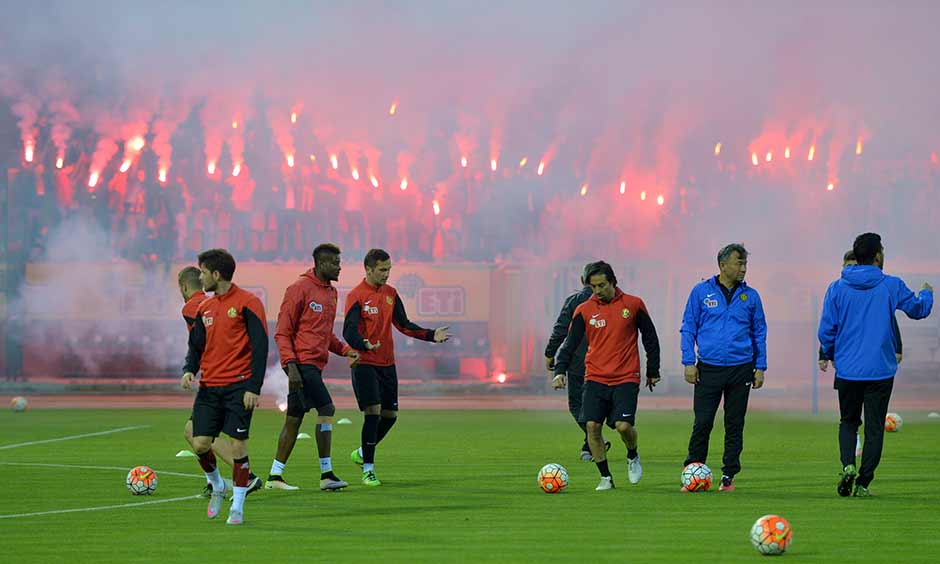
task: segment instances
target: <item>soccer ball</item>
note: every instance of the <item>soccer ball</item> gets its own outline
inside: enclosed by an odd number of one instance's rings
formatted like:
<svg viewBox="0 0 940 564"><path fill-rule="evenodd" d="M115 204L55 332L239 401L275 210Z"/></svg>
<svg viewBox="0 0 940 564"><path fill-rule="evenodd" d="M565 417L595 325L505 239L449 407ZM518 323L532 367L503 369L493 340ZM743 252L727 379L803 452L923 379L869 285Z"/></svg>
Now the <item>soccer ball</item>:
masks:
<svg viewBox="0 0 940 564"><path fill-rule="evenodd" d="M10 406L11 410L15 412L21 412L26 410L28 406L28 402L25 397L18 396L11 399Z"/></svg>
<svg viewBox="0 0 940 564"><path fill-rule="evenodd" d="M750 535L751 541L756 550L764 555L780 555L786 551L792 540L792 530L787 520L780 516L771 514L760 517L752 527Z"/></svg>
<svg viewBox="0 0 940 564"><path fill-rule="evenodd" d="M709 490L712 484L712 474L710 469L704 463L694 462L687 465L683 470L680 477L680 485L690 492L705 491Z"/></svg>
<svg viewBox="0 0 940 564"><path fill-rule="evenodd" d="M126 478L126 486L132 495L150 495L154 493L157 487L158 479L156 474L153 470L146 466L138 466L129 471Z"/></svg>
<svg viewBox="0 0 940 564"><path fill-rule="evenodd" d="M538 485L543 492L552 494L561 492L568 486L568 472L561 464L551 463L542 467L539 472L537 477Z"/></svg>
<svg viewBox="0 0 940 564"><path fill-rule="evenodd" d="M889 432L895 432L900 430L903 424L903 419L899 414L893 413L887 413L885 421L885 430Z"/></svg>

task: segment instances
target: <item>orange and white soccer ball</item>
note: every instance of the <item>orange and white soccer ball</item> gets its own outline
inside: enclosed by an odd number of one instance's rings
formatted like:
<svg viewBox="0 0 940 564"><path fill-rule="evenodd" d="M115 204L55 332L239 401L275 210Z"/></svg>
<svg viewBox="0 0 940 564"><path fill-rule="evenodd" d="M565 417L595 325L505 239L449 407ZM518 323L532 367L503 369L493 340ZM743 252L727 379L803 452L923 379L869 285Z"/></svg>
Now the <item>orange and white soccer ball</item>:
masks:
<svg viewBox="0 0 940 564"><path fill-rule="evenodd" d="M694 462L687 465L683 470L680 477L680 484L687 492L708 491L712 484L712 473L708 466L703 463Z"/></svg>
<svg viewBox="0 0 940 564"><path fill-rule="evenodd" d="M158 481L156 473L150 468L146 466L139 466L130 470L126 478L126 486L132 495L150 495L154 493L157 487Z"/></svg>
<svg viewBox="0 0 940 564"><path fill-rule="evenodd" d="M780 516L771 514L760 517L751 528L750 539L755 549L763 555L780 555L786 551L792 540L792 530L787 520Z"/></svg>
<svg viewBox="0 0 940 564"><path fill-rule="evenodd" d="M558 493L566 489L568 482L568 472L561 464L551 463L542 467L539 472L537 477L538 485L543 492L548 493Z"/></svg>
<svg viewBox="0 0 940 564"><path fill-rule="evenodd" d="M887 413L885 421L885 430L889 432L896 432L900 430L903 424L903 419L899 414L895 413Z"/></svg>
<svg viewBox="0 0 940 564"><path fill-rule="evenodd" d="M28 401L23 396L18 396L11 399L10 406L11 410L15 412L21 412L25 411L28 407Z"/></svg>

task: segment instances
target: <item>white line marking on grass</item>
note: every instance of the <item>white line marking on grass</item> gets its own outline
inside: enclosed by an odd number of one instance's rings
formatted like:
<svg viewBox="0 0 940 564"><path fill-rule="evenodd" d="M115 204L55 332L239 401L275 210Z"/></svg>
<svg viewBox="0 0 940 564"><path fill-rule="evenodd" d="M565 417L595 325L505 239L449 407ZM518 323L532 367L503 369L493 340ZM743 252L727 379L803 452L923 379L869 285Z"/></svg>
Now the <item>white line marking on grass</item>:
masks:
<svg viewBox="0 0 940 564"><path fill-rule="evenodd" d="M141 502L102 506L60 510L55 510L39 512L18 514L0 515L0 519L7 519L27 517L57 514L62 514L94 511L124 508L167 503L194 499L203 497L199 494L189 496Z"/></svg>
<svg viewBox="0 0 940 564"><path fill-rule="evenodd" d="M118 470L124 472L131 470L127 467L107 466L75 465L64 464L44 463L12 462L6 462L0 461L0 465L15 466L37 467L60 468L85 469L92 470ZM201 478L205 479L205 475L198 475L158 470L150 467L156 472L158 476L162 475L193 478Z"/></svg>
<svg viewBox="0 0 940 564"><path fill-rule="evenodd" d="M56 438L5 445L0 446L0 450L3 450L27 446L65 441L83 438L107 435L121 432L148 428L149 424L142 426L134 426L118 428L105 431Z"/></svg>

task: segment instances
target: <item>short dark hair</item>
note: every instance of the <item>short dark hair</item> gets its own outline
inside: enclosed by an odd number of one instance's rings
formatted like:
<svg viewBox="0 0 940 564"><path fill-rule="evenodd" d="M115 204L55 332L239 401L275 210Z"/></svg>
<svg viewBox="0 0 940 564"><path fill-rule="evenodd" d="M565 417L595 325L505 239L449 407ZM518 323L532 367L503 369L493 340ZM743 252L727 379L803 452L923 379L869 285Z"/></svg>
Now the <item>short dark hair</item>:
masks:
<svg viewBox="0 0 940 564"><path fill-rule="evenodd" d="M876 233L864 233L856 237L853 245L853 249L857 262L861 265L872 265L878 252L883 252L883 247L880 235Z"/></svg>
<svg viewBox="0 0 940 564"><path fill-rule="evenodd" d="M192 266L187 266L180 270L178 274L178 283L186 287L191 288L201 287L200 279L200 272L199 268Z"/></svg>
<svg viewBox="0 0 940 564"><path fill-rule="evenodd" d="M312 253L315 265L320 263L323 258L327 255L337 255L341 254L340 248L336 245L332 243L322 243L315 248Z"/></svg>
<svg viewBox="0 0 940 564"><path fill-rule="evenodd" d="M717 259L719 265L723 262L728 261L734 252L738 252L740 259L747 259L748 253L744 246L738 243L733 243L725 246L718 252Z"/></svg>
<svg viewBox="0 0 940 564"><path fill-rule="evenodd" d="M584 274L585 276L585 283L589 285L590 278L595 275L604 274L609 283L615 286L617 285L617 279L611 266L607 263L603 261L597 261L586 266Z"/></svg>
<svg viewBox="0 0 940 564"><path fill-rule="evenodd" d="M217 248L204 251L198 255L198 263L200 267L204 267L210 272L219 272L222 279L226 281L231 281L233 277L236 267L236 263L234 258L227 250Z"/></svg>
<svg viewBox="0 0 940 564"><path fill-rule="evenodd" d="M367 268L374 268L378 262L390 260L390 254L383 249L373 248L366 253L364 260L364 266Z"/></svg>
<svg viewBox="0 0 940 564"><path fill-rule="evenodd" d="M597 263L593 262L590 262L585 264L582 270L581 277L581 281L583 285L588 285L588 273L592 266Z"/></svg>
<svg viewBox="0 0 940 564"><path fill-rule="evenodd" d="M856 256L854 252L854 250L848 250L843 256L843 262L854 261L856 261Z"/></svg>

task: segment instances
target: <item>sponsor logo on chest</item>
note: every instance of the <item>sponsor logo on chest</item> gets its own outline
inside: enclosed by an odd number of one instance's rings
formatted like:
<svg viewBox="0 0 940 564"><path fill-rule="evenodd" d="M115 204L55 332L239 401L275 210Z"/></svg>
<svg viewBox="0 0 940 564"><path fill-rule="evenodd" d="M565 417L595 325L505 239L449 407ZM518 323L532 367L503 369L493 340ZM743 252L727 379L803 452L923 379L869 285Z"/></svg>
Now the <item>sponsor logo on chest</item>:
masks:
<svg viewBox="0 0 940 564"><path fill-rule="evenodd" d="M379 311L378 307L372 304L372 300L369 300L364 303L363 308L363 313L369 315L378 315Z"/></svg>
<svg viewBox="0 0 940 564"><path fill-rule="evenodd" d="M316 313L322 313L324 310L324 306L314 301L310 301L308 305L311 310Z"/></svg>
<svg viewBox="0 0 940 564"><path fill-rule="evenodd" d="M594 314L591 318L588 323L592 326L599 329L606 327L607 323L605 319L598 319L599 314Z"/></svg>

